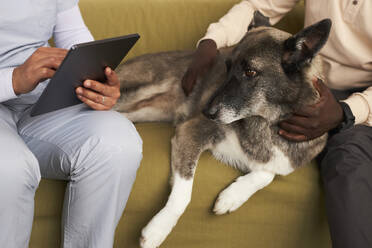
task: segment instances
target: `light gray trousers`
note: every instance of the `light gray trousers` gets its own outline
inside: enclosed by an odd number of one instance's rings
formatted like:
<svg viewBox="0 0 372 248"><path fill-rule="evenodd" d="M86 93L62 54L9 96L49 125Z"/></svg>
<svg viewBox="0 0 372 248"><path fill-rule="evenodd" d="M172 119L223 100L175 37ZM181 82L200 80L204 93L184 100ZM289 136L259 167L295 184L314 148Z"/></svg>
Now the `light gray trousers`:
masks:
<svg viewBox="0 0 372 248"><path fill-rule="evenodd" d="M81 104L66 109L35 117L30 117L27 111L13 111L0 102L0 247L13 248L23 248L28 247L33 220L34 204L34 195L41 177L52 179L68 180L64 202L62 225L62 248L106 248L113 247L114 233L125 206L142 157L142 141L135 128L131 122L117 112L111 111L94 111Z"/></svg>

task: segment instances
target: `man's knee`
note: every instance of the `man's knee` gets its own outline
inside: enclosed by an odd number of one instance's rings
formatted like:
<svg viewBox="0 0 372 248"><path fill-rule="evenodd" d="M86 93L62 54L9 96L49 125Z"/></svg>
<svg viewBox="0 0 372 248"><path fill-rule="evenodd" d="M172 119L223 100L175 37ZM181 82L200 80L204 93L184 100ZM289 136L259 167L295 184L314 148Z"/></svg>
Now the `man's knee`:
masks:
<svg viewBox="0 0 372 248"><path fill-rule="evenodd" d="M368 144L372 144L372 127L370 127L362 125L358 125L354 127L336 134L330 137L327 144L327 149L329 149L333 148L350 144L362 144L360 145Z"/></svg>
<svg viewBox="0 0 372 248"><path fill-rule="evenodd" d="M103 142L101 146L114 145L117 149L114 155L110 150L108 154L112 156L112 164L114 164L115 170L118 170L118 172L135 174L139 166L142 159L142 140L136 129L132 123L124 119L120 121L123 125L124 124L121 130L117 130L118 134L116 135L114 140L111 140L110 144Z"/></svg>
<svg viewBox="0 0 372 248"><path fill-rule="evenodd" d="M372 144L372 128L364 126L357 126L353 128L335 135L330 138L327 144L326 150L321 162L321 168L323 180L327 181L338 176L349 177L356 173L359 175L363 176L363 172L367 176L372 172L372 152L369 148Z"/></svg>
<svg viewBox="0 0 372 248"><path fill-rule="evenodd" d="M123 116L113 111L109 111L105 112L98 112L99 118L94 117L94 123L89 125L88 136L89 137L80 148L82 154L89 154L89 159L87 156L85 161L97 161L97 164L103 164L107 165L100 169L120 174L119 171L131 171L136 172L142 157L142 140L133 124ZM95 167L95 163L80 163L79 167L91 166Z"/></svg>
<svg viewBox="0 0 372 248"><path fill-rule="evenodd" d="M133 124L125 117L117 112L111 111L103 111L95 113L97 115L92 122L88 124L90 129L89 132L89 136L95 137L105 143L125 149L129 149L136 150L142 152L142 140Z"/></svg>

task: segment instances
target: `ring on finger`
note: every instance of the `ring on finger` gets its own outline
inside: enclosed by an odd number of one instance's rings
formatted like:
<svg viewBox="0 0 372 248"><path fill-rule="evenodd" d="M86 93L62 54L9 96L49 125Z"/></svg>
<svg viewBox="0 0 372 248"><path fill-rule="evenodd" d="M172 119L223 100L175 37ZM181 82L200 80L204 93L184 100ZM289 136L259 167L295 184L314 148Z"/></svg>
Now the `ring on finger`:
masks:
<svg viewBox="0 0 372 248"><path fill-rule="evenodd" d="M105 101L105 96L102 96L102 105L104 105Z"/></svg>

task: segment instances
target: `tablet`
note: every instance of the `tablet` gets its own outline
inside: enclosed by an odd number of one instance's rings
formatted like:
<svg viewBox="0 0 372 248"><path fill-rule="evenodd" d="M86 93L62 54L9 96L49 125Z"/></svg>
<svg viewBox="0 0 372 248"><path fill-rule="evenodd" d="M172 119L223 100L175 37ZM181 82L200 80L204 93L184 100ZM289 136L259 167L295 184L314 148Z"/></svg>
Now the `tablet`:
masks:
<svg viewBox="0 0 372 248"><path fill-rule="evenodd" d="M140 37L138 34L133 34L124 36L101 40L78 44L71 47L65 58L36 103L33 107L30 114L32 116L43 114L81 103L83 103L77 98L75 89L83 84L86 79L90 79L105 83L106 79L104 72L104 68L109 67L114 70L120 63L129 51L134 45Z"/></svg>

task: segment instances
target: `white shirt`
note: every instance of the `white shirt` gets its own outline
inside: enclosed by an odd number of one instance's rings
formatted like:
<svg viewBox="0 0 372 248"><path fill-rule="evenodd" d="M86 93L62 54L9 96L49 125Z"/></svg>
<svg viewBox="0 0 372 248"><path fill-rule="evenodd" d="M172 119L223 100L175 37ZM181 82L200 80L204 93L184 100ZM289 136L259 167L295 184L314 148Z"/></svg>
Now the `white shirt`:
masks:
<svg viewBox="0 0 372 248"><path fill-rule="evenodd" d="M334 89L347 89L359 87L369 87L365 92L353 94L345 101L350 107L356 118L356 124L363 124L372 126L372 86L372 52L372 0L307 0L305 11L305 27L325 18L330 18L332 21L332 27L329 39L320 53L325 62L325 74L328 86ZM275 24L288 12L295 6L298 0L246 0L237 4L224 16L216 23L211 24L208 29L206 35L201 39L213 39L217 44L218 48L234 45L240 41L245 34L248 26L252 19L254 11L258 10L264 15L270 18L270 24Z"/></svg>
<svg viewBox="0 0 372 248"><path fill-rule="evenodd" d="M21 64L38 48L44 46L49 46L48 41L53 35L56 47L69 49L74 44L83 42L92 41L93 37L84 23L76 0L58 0L53 1L37 0L41 1L38 6L29 6L21 5L19 1L11 2L5 7L1 6L0 25L0 33L3 39L0 43L0 103L8 100L18 98L14 92L12 82L13 69ZM13 9L19 13L10 13L9 15L5 14ZM25 1L26 5L31 3ZM28 95L32 95L31 91ZM25 8L18 7L22 6Z"/></svg>

